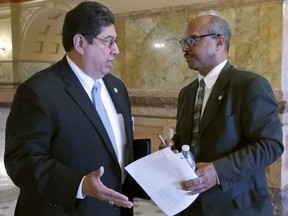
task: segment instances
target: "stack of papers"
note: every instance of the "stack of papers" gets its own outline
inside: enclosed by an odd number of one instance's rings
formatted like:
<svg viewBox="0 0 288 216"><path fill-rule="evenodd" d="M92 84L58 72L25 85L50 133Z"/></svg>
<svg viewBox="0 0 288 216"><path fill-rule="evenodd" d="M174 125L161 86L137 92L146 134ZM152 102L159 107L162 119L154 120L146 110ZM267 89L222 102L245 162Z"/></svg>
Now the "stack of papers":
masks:
<svg viewBox="0 0 288 216"><path fill-rule="evenodd" d="M199 194L193 195L188 195L188 192L181 189L180 183L184 181L190 180L197 177L197 176L181 153L175 154L170 148L166 148L155 152L135 161L124 168L128 171L128 172L143 189L158 206L164 212L169 216L172 216L180 212L189 206L196 199Z"/></svg>

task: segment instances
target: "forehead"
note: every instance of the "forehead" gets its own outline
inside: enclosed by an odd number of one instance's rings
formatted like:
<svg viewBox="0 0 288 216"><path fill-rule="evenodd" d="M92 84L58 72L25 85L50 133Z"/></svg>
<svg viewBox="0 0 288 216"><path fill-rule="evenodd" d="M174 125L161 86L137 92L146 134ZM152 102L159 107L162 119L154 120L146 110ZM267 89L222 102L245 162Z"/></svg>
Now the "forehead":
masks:
<svg viewBox="0 0 288 216"><path fill-rule="evenodd" d="M209 17L199 17L194 19L188 24L187 29L187 35L200 34L207 34L210 26L209 21L210 20Z"/></svg>

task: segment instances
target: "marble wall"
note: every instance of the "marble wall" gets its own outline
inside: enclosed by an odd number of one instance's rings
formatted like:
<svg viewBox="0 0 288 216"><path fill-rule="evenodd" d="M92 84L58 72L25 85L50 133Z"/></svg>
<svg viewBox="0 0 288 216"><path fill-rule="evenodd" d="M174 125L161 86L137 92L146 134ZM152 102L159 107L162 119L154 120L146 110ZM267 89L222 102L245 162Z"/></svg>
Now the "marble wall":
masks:
<svg viewBox="0 0 288 216"><path fill-rule="evenodd" d="M232 34L231 47L228 59L236 66L259 73L269 80L280 104L283 100L282 69L282 39L283 23L282 19L283 1L269 1L244 1L238 5L235 0L227 3L201 4L182 7L164 8L158 10L121 14L117 14L116 25L120 51L120 55L113 69L114 74L122 78L127 85L132 99L132 110L135 116L136 129L135 137L150 137L152 141L152 149L156 151L159 142L155 133L160 131L167 137L169 128L174 127L175 123L177 96L180 89L196 78L196 72L188 69L177 41L182 38L185 26L191 18L204 14L216 14L222 16L230 23ZM267 174L274 177L269 178L269 185L276 188L287 184L285 178L281 178L281 159L268 168Z"/></svg>
<svg viewBox="0 0 288 216"><path fill-rule="evenodd" d="M287 38L288 34L287 0L231 0L227 1L211 0L210 2L150 10L116 14L116 27L120 52L114 65L112 73L122 79L128 87L132 105L132 111L135 118L135 138L152 138L152 151L156 151L159 143L156 133L162 133L166 138L175 124L177 97L180 89L196 78L196 72L188 68L178 43L182 37L186 24L194 17L204 14L215 14L224 17L230 24L232 32L231 46L229 56L230 62L238 67L258 73L266 77L272 86L280 106L279 114L283 124L283 144L288 147L288 120L287 116L288 110L286 104L288 93L288 62L283 60L288 58L288 42L282 38ZM286 150L282 157L267 169L268 182L272 192L273 202L278 216L288 211L284 204L288 202L284 192L287 192L288 178L288 156ZM22 81L37 71L50 65L51 62L32 61L21 62L21 59L11 62L4 62L0 61L0 82ZM15 44L14 50L21 52L21 45ZM65 10L69 8L67 1L64 7L57 5L56 6ZM21 28L26 25L15 23ZM29 10L29 14L35 11ZM18 41L26 41L22 39Z"/></svg>
<svg viewBox="0 0 288 216"><path fill-rule="evenodd" d="M236 4L236 1L214 5L200 4L182 7L164 8L158 10L124 14L118 14L116 26L119 41L120 55L113 70L117 76L121 77L130 89L134 113L136 117L136 126L145 131L142 136L152 137L153 149L157 149L158 142L155 132L162 128L162 133L167 135L167 129L175 126L176 103L178 93L181 88L191 82L196 76L196 72L188 69L177 41L182 38L185 26L193 17L204 14L215 14L223 17L230 23L232 34L231 47L229 55L229 60L238 67L255 72L262 75L268 79L274 90L282 110L284 110L285 104L283 100L285 89L282 82L283 76L282 66L283 22L283 1L264 1L242 1L242 4ZM274 177L269 179L270 186L275 187L288 184L287 180L283 180L279 171L281 166L281 159L267 170ZM147 132L147 127L152 128L151 132Z"/></svg>
<svg viewBox="0 0 288 216"><path fill-rule="evenodd" d="M230 61L239 67L254 71L266 77L270 82L275 90L280 89L281 79L282 43L282 13L283 7L281 1L264 1L263 5L244 5L230 8L227 4L220 5L218 9L203 4L203 10L198 6L197 10L193 10L193 6L186 8L176 7L172 10L166 10L150 11L145 14L131 13L122 15L118 15L116 26L121 54L114 69L121 77L130 88L153 89L179 89L195 78L196 72L188 69L178 42L182 37L186 24L192 18L202 14L216 14L222 16L230 23L232 34L231 48L229 56Z"/></svg>
<svg viewBox="0 0 288 216"><path fill-rule="evenodd" d="M175 126L177 96L180 89L196 78L196 72L188 69L182 53L179 47L178 42L182 37L185 26L191 18L204 14L215 14L224 17L230 24L232 32L231 48L229 55L229 60L238 67L260 74L268 79L272 86L280 106L279 112L283 125L283 144L287 147L287 107L286 107L288 83L286 79L287 75L284 58L287 58L287 48L285 40L287 22L285 17L286 1L259 1L240 1L244 4L235 4L236 0L215 5L199 4L194 7L176 7L140 13L118 14L116 26L121 53L113 70L116 75L120 77L127 84L132 101L132 110L136 120L136 137L150 137L152 141L152 149L156 150L159 143L156 133L162 132L167 138L169 129ZM274 206L274 215L287 215L287 196L286 196L288 180L288 157L285 149L283 156L273 164L267 168L267 177Z"/></svg>
<svg viewBox="0 0 288 216"><path fill-rule="evenodd" d="M231 49L228 57L232 63L239 67L254 71L264 76L269 80L275 91L281 89L282 73L282 58L283 0L240 0L220 1L212 0L211 3L202 3L143 11L116 14L116 27L120 52L113 69L113 73L123 79L128 88L145 90L154 89L166 89L178 91L196 77L196 72L188 69L177 41L182 38L186 24L192 18L201 14L217 14L225 18L231 25L232 34ZM33 14L45 13L45 6L47 11L52 9L46 4L37 3L37 7L32 8L16 7L12 11L18 18L13 20L13 32L21 34L14 37L13 46L14 55L18 61L0 63L0 81L13 80L22 81L36 71L47 66L50 62L39 61L20 61L27 57L18 55L23 52L23 46L19 42L27 41L26 34L33 23L26 24L23 20L27 22L31 20L37 21ZM59 8L68 10L67 3L54 5ZM58 60L63 56L61 51ZM72 1L70 7L76 3ZM11 72L11 67L16 73Z"/></svg>

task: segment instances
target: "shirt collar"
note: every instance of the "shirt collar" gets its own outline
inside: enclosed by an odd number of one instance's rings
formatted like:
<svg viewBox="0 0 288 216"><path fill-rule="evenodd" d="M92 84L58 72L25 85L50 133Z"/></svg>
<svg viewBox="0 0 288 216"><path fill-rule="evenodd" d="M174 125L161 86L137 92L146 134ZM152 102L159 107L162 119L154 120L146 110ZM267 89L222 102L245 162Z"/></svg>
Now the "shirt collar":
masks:
<svg viewBox="0 0 288 216"><path fill-rule="evenodd" d="M198 75L198 79L199 81L204 78L205 84L208 89L211 89L214 85L221 71L227 62L227 59L226 59L215 67L204 77L199 73Z"/></svg>
<svg viewBox="0 0 288 216"><path fill-rule="evenodd" d="M88 94L89 91L90 93L92 89L94 84L94 80L82 71L71 59L67 54L66 57L66 58L69 65L72 69L75 74L82 85ZM101 83L102 87L104 83L102 79L98 79L97 81Z"/></svg>

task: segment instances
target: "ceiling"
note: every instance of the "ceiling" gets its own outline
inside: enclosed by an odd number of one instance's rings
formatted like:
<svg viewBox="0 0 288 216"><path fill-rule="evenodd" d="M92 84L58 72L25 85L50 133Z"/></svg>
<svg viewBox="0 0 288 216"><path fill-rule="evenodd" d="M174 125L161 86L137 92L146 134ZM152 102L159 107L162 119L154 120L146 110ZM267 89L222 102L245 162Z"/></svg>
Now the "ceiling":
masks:
<svg viewBox="0 0 288 216"><path fill-rule="evenodd" d="M179 5L183 5L197 3L213 2L222 1L220 0L121 0L121 4L120 2L119 4L120 0L96 0L97 1L107 6L115 13L122 13L134 11L145 10L160 8ZM0 4L7 3L14 3L33 2L55 2L55 0L0 0ZM83 0L73 0L76 2L85 1ZM62 0L62 2L66 2L65 1L69 2L71 0Z"/></svg>

